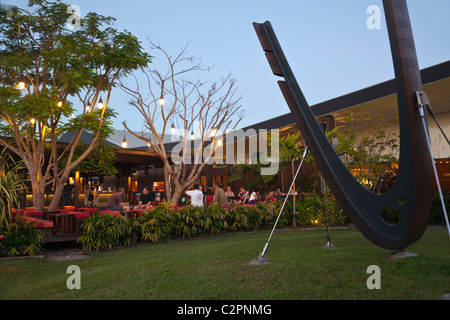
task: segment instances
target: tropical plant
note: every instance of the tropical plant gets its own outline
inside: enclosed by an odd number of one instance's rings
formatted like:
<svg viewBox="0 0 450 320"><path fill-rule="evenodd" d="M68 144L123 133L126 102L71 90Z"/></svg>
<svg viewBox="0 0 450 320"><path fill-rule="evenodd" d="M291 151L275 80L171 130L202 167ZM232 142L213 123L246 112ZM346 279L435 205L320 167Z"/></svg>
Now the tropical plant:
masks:
<svg viewBox="0 0 450 320"><path fill-rule="evenodd" d="M41 231L35 227L35 223L24 220L19 216L14 223L7 226L0 225L0 235L2 239L0 246L0 256L11 256L28 255L32 256L41 252L43 241L43 235Z"/></svg>
<svg viewBox="0 0 450 320"><path fill-rule="evenodd" d="M44 208L45 186L55 183L54 195L49 206L50 211L55 210L62 195L64 185L71 172L93 151L100 139L110 134L113 114L108 105L112 89L120 79L133 70L146 66L150 61L150 56L143 51L137 38L127 32L120 32L111 27L115 18L102 16L95 13L87 13L76 30L68 30L67 23L71 15L68 11L69 5L59 1L29 0L28 7L37 9L32 14L26 10L13 6L0 7L0 131L1 135L0 144L7 147L21 159L28 171L33 195L33 205L38 211ZM75 150L81 140L81 134L86 131L92 134L92 143L74 159ZM64 149L59 147L58 142L63 135L71 137ZM103 92L105 101L100 97ZM64 157L64 165L60 164Z"/></svg>
<svg viewBox="0 0 450 320"><path fill-rule="evenodd" d="M251 206L232 205L226 209L221 207L216 202L204 207L196 207L189 205L177 209L171 208L169 204L165 203L135 218L131 218L95 215L85 220L83 224L83 235L79 237L78 241L84 244L86 251L105 249L112 247L133 245L142 242L156 243L172 239L183 239L201 236L215 235L228 232L249 231L255 231L264 228L273 228L282 207L282 202L275 202L271 203L261 203ZM297 214L298 221L303 225L309 225L316 221L320 223L322 215L320 200L318 195L307 196L306 202L298 202L300 210ZM347 222L340 208L331 196L325 199L325 204L331 225L337 224L341 225ZM278 221L277 227L282 227L288 225L288 221L292 221L292 211L282 212Z"/></svg>
<svg viewBox="0 0 450 320"><path fill-rule="evenodd" d="M375 117L365 114L356 115L352 113L344 119L351 128L349 132L339 132L336 128L327 134L329 138L336 136L339 142L336 151L341 157L349 169L360 183L367 188L376 193L381 193L386 192L393 183L397 172L399 147L397 136L393 130L398 121L396 117L390 122L385 122L382 114ZM371 125L372 121L375 121L375 125Z"/></svg>
<svg viewBox="0 0 450 320"><path fill-rule="evenodd" d="M20 174L24 167L22 161L16 162L13 157L9 154L5 147L0 154L0 225L4 225L7 226L11 221L11 213L13 208L20 209L20 199L24 192L26 192L26 186Z"/></svg>

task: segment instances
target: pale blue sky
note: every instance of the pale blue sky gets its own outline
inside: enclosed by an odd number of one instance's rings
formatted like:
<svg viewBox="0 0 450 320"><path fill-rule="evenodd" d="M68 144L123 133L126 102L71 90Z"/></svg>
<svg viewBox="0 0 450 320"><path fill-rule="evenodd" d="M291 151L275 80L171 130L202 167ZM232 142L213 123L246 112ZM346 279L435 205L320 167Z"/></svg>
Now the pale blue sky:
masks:
<svg viewBox="0 0 450 320"><path fill-rule="evenodd" d="M384 14L381 0L229 0L225 1L207 0L174 0L154 1L132 0L124 1L90 0L67 0L67 4L78 5L81 9L81 17L91 11L117 18L115 27L120 30L125 29L138 37L145 48L149 48L147 36L173 54L189 42L190 54L201 58L205 66L214 66L213 70L198 77L217 80L231 72L237 81L238 93L243 96L242 103L247 114L240 128L290 112L276 83L278 78L272 74L253 28L252 22L271 21L286 55L301 87L310 105L324 101L391 79L394 75ZM425 68L450 59L450 0L408 0L408 4L420 68ZM129 106L125 95L118 89L113 93L110 105L120 114L115 121L116 129L123 129L121 122L126 120L132 129L139 130L143 127L139 113ZM381 30L369 30L365 24L370 15L365 11L369 5L378 5L381 9ZM1 3L12 4L24 7L26 0L0 0ZM155 66L163 61L154 59Z"/></svg>

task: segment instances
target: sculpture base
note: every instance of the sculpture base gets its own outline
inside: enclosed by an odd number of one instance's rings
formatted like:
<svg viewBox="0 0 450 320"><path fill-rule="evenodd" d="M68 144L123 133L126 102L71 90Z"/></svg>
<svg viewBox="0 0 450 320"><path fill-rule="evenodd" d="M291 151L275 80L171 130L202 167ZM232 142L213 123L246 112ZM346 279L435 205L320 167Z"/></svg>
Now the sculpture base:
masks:
<svg viewBox="0 0 450 320"><path fill-rule="evenodd" d="M401 251L397 252L389 253L388 258L392 260L397 260L410 257L415 257L419 255L417 254L412 252L406 251Z"/></svg>

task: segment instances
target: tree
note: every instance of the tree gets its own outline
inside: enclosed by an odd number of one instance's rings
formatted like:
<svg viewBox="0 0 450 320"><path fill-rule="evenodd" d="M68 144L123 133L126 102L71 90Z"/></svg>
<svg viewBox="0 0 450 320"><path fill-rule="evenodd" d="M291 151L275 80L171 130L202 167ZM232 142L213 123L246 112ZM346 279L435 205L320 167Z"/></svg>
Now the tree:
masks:
<svg viewBox="0 0 450 320"><path fill-rule="evenodd" d="M3 225L7 226L11 220L11 208L19 208L20 204L20 198L26 187L24 182L20 175L23 168L23 164L19 162L14 161L13 157L4 148L0 154L0 226Z"/></svg>
<svg viewBox="0 0 450 320"><path fill-rule="evenodd" d="M295 161L299 160L301 156L301 145L298 141L300 136L299 134L290 134L280 139L280 157L281 167L283 168L291 164L292 173L292 177L295 178ZM292 225L297 227L296 214L296 197L295 182L293 185L293 221Z"/></svg>
<svg viewBox="0 0 450 320"><path fill-rule="evenodd" d="M344 117L344 121L349 124L350 130L344 133L335 129L328 133L328 137L336 136L339 141L336 151L341 157L360 183L373 192L378 193L386 192L393 183L397 174L399 146L397 136L394 129L398 122L397 116L390 121L386 121L382 115L375 116L368 114L361 114L357 116L352 113L348 116Z"/></svg>
<svg viewBox="0 0 450 320"><path fill-rule="evenodd" d="M202 82L198 80L190 80L183 78L197 71L205 71L198 59L188 55L186 45L177 56L172 56L159 46L151 43L152 49L160 53L167 60L168 70L164 72L155 69L145 68L144 73L146 80L145 89L137 80L134 88L124 84L120 85L130 98L130 104L139 111L143 118L145 129L141 134L131 131L124 121L124 126L131 134L148 143L164 164L165 184L166 197L172 205L176 205L184 190L192 184L199 176L204 166L211 161L215 151L220 144L219 131L225 132L235 129L242 118L241 106L239 102L242 97L236 97L235 81L231 79L230 75L219 81L207 86L207 82ZM176 147L177 152L168 155L164 143L164 138L169 127L175 128L176 123L179 136L183 139ZM174 155L179 159L176 173L171 163ZM191 141L190 135L195 135L195 141ZM175 187L170 191L171 182ZM204 153L205 148L211 152Z"/></svg>
<svg viewBox="0 0 450 320"><path fill-rule="evenodd" d="M151 60L150 56L143 51L137 38L127 32L119 32L111 26L115 18L102 16L95 13L88 13L80 22L79 29L69 30L66 25L72 13L68 13L68 6L60 1L30 0L28 6L38 6L33 14L13 6L0 8L0 97L0 136L0 145L6 146L22 160L29 173L35 209L43 209L45 186L55 182L55 194L49 206L50 211L56 210L64 185L71 171L83 161L96 146L99 139L106 137L111 131L111 118L115 113L108 107L111 91L119 79L131 71L147 65ZM91 132L94 140L79 157L73 157L83 131ZM73 139L59 153L57 142L62 135L69 132L73 133ZM106 95L106 102L102 101L101 93ZM59 163L64 157L64 167ZM74 104L73 99L79 102Z"/></svg>

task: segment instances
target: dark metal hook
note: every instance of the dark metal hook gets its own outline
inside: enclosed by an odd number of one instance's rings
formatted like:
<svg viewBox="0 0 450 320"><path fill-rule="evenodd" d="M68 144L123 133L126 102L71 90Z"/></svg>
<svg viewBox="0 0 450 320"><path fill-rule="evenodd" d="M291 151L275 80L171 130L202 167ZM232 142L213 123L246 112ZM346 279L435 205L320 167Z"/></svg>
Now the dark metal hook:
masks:
<svg viewBox="0 0 450 320"><path fill-rule="evenodd" d="M430 215L432 192L432 169L424 131L417 105L416 92L423 90L409 17L406 0L383 0L397 83L397 92L400 132L400 155L398 175L391 190L385 194L376 194L362 187L342 162L329 142L311 110L297 82L277 39L270 22L253 24L270 65L274 74L283 77L285 81L277 81L296 122L326 182L344 211L363 234L368 239L376 245L389 250L402 250L419 240L427 226ZM387 208L393 208L399 212L399 221L393 225L383 219L382 212Z"/></svg>

